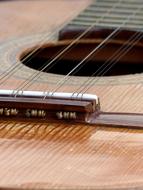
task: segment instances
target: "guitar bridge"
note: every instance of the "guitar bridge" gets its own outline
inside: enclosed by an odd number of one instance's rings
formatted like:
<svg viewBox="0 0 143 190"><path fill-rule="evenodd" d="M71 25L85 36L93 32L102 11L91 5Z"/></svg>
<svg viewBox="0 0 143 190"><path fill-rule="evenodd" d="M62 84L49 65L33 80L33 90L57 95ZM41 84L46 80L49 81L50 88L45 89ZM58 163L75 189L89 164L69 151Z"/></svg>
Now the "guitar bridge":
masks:
<svg viewBox="0 0 143 190"><path fill-rule="evenodd" d="M100 109L100 107L99 98L95 95L90 94L72 93L62 93L58 92L54 93L50 92L30 91L22 91L4 90L0 90L0 117L3 118L31 119L38 119L46 121L53 120L73 120L77 122L85 122L87 116L96 112L98 113Z"/></svg>

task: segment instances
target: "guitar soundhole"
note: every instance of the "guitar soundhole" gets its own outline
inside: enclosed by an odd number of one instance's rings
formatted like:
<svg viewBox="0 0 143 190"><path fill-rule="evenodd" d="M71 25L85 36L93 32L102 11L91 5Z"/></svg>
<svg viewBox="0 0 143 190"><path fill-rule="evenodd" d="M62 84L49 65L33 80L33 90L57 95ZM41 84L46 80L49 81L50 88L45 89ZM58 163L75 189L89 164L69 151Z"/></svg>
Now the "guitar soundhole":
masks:
<svg viewBox="0 0 143 190"><path fill-rule="evenodd" d="M78 68L73 71L70 75L77 76L92 76L90 75L99 76L110 76L123 75L134 74L143 72L143 46L139 43L135 46L128 52L124 54L125 53L116 54L117 50L122 47L123 44L121 42L112 40L107 44L103 47L94 53L91 57L81 64ZM100 43L99 40L95 40L89 41L83 40L76 44L71 48L60 56L57 56L66 48L67 48L70 43L69 41L65 42L60 41L56 44L45 44L42 48L34 47L26 51L21 54L20 59L23 64L31 68L44 72L63 75L67 74L74 68ZM39 49L33 54L32 53L35 48ZM28 54L32 54L30 57L26 58Z"/></svg>

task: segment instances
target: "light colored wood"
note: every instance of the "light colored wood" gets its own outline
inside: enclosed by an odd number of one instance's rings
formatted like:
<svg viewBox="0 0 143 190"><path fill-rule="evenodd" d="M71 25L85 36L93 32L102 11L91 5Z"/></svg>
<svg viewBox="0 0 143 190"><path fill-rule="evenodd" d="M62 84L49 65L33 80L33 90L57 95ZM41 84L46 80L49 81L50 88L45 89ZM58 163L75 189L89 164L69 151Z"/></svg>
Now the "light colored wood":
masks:
<svg viewBox="0 0 143 190"><path fill-rule="evenodd" d="M139 190L143 188L143 131L128 129L108 128L108 129L98 126L82 125L66 123L61 124L48 121L44 123L38 122L39 123L8 121L1 121L0 126L0 187L35 188L40 188L49 189L53 188L76 189L85 189L89 188L94 189L133 189L137 186ZM0 72L4 73L7 69L15 64L20 65L19 56L23 50L28 48L38 43L43 34L42 25L46 28L47 34L51 34L56 26L64 22L65 15L72 15L74 11L78 12L88 5L89 1L68 1L64 0L50 1L14 1L0 2L0 24L1 22L0 35L1 46L0 53L0 61L1 65ZM142 83L143 75L139 75L103 78L99 79L95 78L95 83L88 92L97 94L100 97L102 109L106 111L143 112L143 92ZM16 88L28 77L36 71L21 65L21 70L16 73L6 81L0 85L1 88L11 89ZM54 88L62 76L49 74L42 74L34 84L28 88L35 90L50 90ZM61 90L73 92L88 79L84 77L71 77ZM53 42L57 39L51 39Z"/></svg>
<svg viewBox="0 0 143 190"><path fill-rule="evenodd" d="M71 0L57 0L59 1L53 0L44 0L36 1L38 0L30 1L16 1L16 2L9 0L11 1L5 1L1 2L0 7L0 25L1 23L0 32L0 41L6 40L10 38L11 38L33 34L37 34L41 32L53 31L54 28L59 26L67 20L67 21L75 16L88 5L91 0L69 1Z"/></svg>

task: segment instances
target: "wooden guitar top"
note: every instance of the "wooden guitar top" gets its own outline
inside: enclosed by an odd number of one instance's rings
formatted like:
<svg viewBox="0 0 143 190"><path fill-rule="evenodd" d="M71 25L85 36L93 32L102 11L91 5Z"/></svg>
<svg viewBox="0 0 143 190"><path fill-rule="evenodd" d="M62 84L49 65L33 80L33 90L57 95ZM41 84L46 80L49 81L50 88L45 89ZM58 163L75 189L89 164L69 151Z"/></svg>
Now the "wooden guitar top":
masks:
<svg viewBox="0 0 143 190"><path fill-rule="evenodd" d="M143 131L132 129L108 127L91 125L77 124L70 122L52 122L48 121L42 122L40 120L34 121L18 121L1 119L0 126L0 189L90 189L109 189L143 189ZM20 63L19 58L22 52L31 47L37 45L45 34L50 35L54 32L56 27L60 27L70 17L74 17L88 5L92 1L76 1L56 0L22 1L4 1L0 2L0 22L1 26L0 31L0 74L5 73L9 67L21 64L20 70L12 75L3 83L0 82L1 89L11 89L16 88L30 76L35 73L35 70L28 68ZM100 97L102 110L106 111L142 113L143 107L143 91L142 84L143 74L108 77L102 77L100 80L94 79L96 83L89 89L89 93L96 94ZM43 73L27 90L41 90L54 89L57 83L62 77L61 75ZM61 89L62 92L70 92L75 91L86 81L87 77L70 77L70 79ZM45 42L54 46L57 40L56 35Z"/></svg>

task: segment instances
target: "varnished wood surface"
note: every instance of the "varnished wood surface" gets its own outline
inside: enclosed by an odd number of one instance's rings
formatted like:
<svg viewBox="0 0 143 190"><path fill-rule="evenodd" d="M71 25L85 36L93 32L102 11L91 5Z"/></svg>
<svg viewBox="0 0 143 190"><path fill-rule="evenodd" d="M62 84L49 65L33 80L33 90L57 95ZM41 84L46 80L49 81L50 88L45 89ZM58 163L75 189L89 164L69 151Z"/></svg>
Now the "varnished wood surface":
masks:
<svg viewBox="0 0 143 190"><path fill-rule="evenodd" d="M44 123L38 122L33 123L25 121L21 122L1 120L0 125L0 186L4 188L6 187L13 188L28 188L49 189L53 188L74 189L126 189L143 188L143 131L139 130L112 128L105 128L97 126L83 125L68 123L51 123L49 120ZM86 1L66 1L62 0L52 1L32 1L14 1L0 2L0 21L1 25L0 38L1 43L0 50L0 60L1 66L0 70L1 74L11 66L21 64L18 60L22 51L38 43L43 35L43 29L39 26L44 25L46 29L47 33L51 33L56 25L64 22L64 15L72 14L76 8L77 12L81 10L89 3ZM92 85L89 91L91 93L96 94L100 97L102 109L106 111L142 112L143 108L143 95L142 83L143 76L141 75L103 78L99 80L95 79L96 85ZM12 89L17 87L31 75L34 71L24 66L22 66L20 71L16 72L14 76L10 77L7 81L0 85L3 88ZM35 90L53 89L62 76L49 74L43 74L33 85L28 88ZM60 90L72 92L75 90L87 80L85 77L71 77L67 84ZM57 40L53 39L54 43Z"/></svg>
<svg viewBox="0 0 143 190"><path fill-rule="evenodd" d="M0 41L6 40L9 38L13 38L15 37L28 35L33 34L31 35L41 32L52 31L56 28L55 27L59 26L67 20L68 22L69 18L72 18L82 10L89 4L90 0L79 1L61 0L55 1L57 0L44 0L36 1L38 0L26 1L13 1L9 0L11 1L1 1L0 8L0 25L1 23L0 32Z"/></svg>

